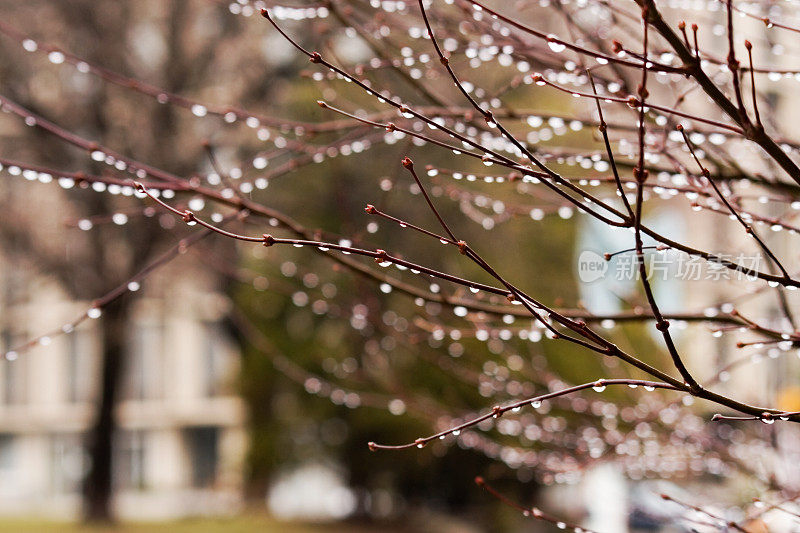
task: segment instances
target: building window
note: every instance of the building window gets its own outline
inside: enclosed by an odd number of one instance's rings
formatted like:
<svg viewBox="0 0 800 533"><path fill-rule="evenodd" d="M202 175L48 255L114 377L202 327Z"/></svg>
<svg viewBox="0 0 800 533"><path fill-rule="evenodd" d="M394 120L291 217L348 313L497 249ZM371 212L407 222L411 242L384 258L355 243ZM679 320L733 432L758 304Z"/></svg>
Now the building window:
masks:
<svg viewBox="0 0 800 533"><path fill-rule="evenodd" d="M18 493L19 489L15 472L16 468L15 461L15 440L13 435L9 434L0 434L0 495L6 496L10 496Z"/></svg>
<svg viewBox="0 0 800 533"><path fill-rule="evenodd" d="M163 387L163 360L164 352L163 348L164 330L163 326L155 324L137 324L134 328L133 337L125 374L126 379L125 398L137 400L156 399L162 397Z"/></svg>
<svg viewBox="0 0 800 533"><path fill-rule="evenodd" d="M80 436L76 434L57 434L52 436L51 443L51 488L54 494L73 494L78 493L86 462Z"/></svg>
<svg viewBox="0 0 800 533"><path fill-rule="evenodd" d="M225 379L226 375L226 355L225 334L221 325L217 322L205 322L204 327L206 338L202 358L203 392L205 396L211 397L216 396L224 392Z"/></svg>
<svg viewBox="0 0 800 533"><path fill-rule="evenodd" d="M7 405L18 405L25 402L27 390L27 371L28 357L19 357L18 359L11 361L3 359L0 363L0 371L2 374L2 402ZM2 335L3 353L9 350L13 347L16 340L9 330L3 330Z"/></svg>
<svg viewBox="0 0 800 533"><path fill-rule="evenodd" d="M196 427L186 429L184 434L189 452L189 456L191 463L191 483L194 488L211 488L215 482L217 477L219 436L219 427Z"/></svg>
<svg viewBox="0 0 800 533"><path fill-rule="evenodd" d="M146 488L145 468L146 454L144 432L139 430L121 430L115 440L115 452L116 458L115 483L118 488L132 490L142 490Z"/></svg>
<svg viewBox="0 0 800 533"><path fill-rule="evenodd" d="M25 270L18 265L13 263L7 263L8 268L4 270L1 281L2 285L2 296L3 306L7 309L11 307L22 305L29 301L29 294L28 290L29 284L25 274Z"/></svg>
<svg viewBox="0 0 800 533"><path fill-rule="evenodd" d="M69 403L81 403L90 401L93 380L92 357L92 349L90 333L86 331L75 331L67 336L68 350L67 348L66 398Z"/></svg>
<svg viewBox="0 0 800 533"><path fill-rule="evenodd" d="M0 434L0 472L5 473L9 472L14 467L13 447L14 439L12 435L8 434Z"/></svg>

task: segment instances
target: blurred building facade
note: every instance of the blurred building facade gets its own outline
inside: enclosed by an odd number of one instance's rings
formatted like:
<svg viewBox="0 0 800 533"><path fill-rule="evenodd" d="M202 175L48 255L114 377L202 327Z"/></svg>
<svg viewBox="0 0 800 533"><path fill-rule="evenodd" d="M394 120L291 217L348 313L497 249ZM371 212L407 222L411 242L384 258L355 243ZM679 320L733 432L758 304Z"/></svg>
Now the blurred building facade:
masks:
<svg viewBox="0 0 800 533"><path fill-rule="evenodd" d="M143 285L130 328L123 384L115 413L119 426L114 442L114 509L120 518L154 519L198 514L234 512L240 505L246 442L244 405L234 391L240 359L237 350L221 324L226 300L198 277L187 276L160 271ZM96 411L100 349L98 321L88 320L69 334L45 338L36 348L0 363L0 514L50 516L54 518L72 518L81 514L81 480L88 466L84 440ZM51 280L35 278L0 261L0 330L4 350L72 320L91 306L70 301Z"/></svg>

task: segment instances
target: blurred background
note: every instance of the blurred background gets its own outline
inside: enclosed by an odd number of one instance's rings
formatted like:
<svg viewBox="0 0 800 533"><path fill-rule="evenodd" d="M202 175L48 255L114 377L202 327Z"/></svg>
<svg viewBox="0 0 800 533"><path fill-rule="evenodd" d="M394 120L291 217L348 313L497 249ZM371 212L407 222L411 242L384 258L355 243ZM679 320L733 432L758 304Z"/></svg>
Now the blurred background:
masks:
<svg viewBox="0 0 800 533"><path fill-rule="evenodd" d="M0 341L7 360L0 362L0 531L47 531L116 519L123 531L558 531L564 524L533 522L479 490L472 480L480 474L514 499L603 531L690 531L688 523L673 519L686 509L661 501L660 493L713 495L733 518L797 455L795 434L764 427L704 426L710 411L669 396L618 390L566 399L455 442L435 442L424 450L370 453L366 442L406 443L462 415L548 387L629 374L614 361L603 361L569 345L549 342L532 323L508 313L499 324L479 315L474 322L495 328L442 332L435 318L454 312L448 306L413 299L305 249L239 245L216 234L197 239L175 216L133 197L131 186L82 183L74 173L129 177L123 158L72 143L8 112L0 118L2 173L0 248ZM549 305L610 314L632 312L643 302L634 282L580 283L575 264L581 251L626 248L629 239L597 226L521 183L499 190L483 164L456 167L448 153L362 125L344 125L314 102L322 97L354 112L368 100L331 77L313 75L308 62L245 2L76 0L15 2L0 0L0 95L78 136L167 172L242 195L282 212L323 237L395 250L449 272L486 281L478 270L436 242L363 214L367 203L428 228L436 226L400 159L409 154L422 174L427 164L454 171L463 182L445 181L445 171L427 173L444 217L456 221L470 243ZM281 19L288 32L340 63L364 67L379 82L421 106L459 101L449 81L433 76L423 91L410 59L424 53L392 42L395 57L352 29L370 25L362 11L314 3ZM481 76L484 89L525 110L536 141L566 149L552 165L589 178L601 169L595 160L574 157L596 144L589 129L557 117L581 114L572 99L551 91L531 98L506 87L512 76L488 61ZM790 408L798 402L796 357L776 359L776 364L747 370L745 396ZM247 234L271 232L269 220L246 218L187 193L164 191L162 198ZM697 369L711 377L732 360L730 341L703 338L689 321L678 335L682 345L695 345ZM666 309L703 311L724 289L718 284L656 284ZM668 361L649 328L610 320L603 324L617 341L659 363ZM695 236L682 217L654 206L649 220L677 236ZM561 30L563 12L541 8L524 14L545 31ZM737 242L708 218L707 243ZM750 453L773 457L767 474L747 462ZM15 160L59 171L70 179L14 165ZM121 285L126 294L105 305L95 301ZM25 352L12 350L32 338L37 341ZM156 272L137 275L163 259ZM737 457L733 445L752 448ZM327 124L309 133L306 123ZM86 321L69 325L89 309Z"/></svg>

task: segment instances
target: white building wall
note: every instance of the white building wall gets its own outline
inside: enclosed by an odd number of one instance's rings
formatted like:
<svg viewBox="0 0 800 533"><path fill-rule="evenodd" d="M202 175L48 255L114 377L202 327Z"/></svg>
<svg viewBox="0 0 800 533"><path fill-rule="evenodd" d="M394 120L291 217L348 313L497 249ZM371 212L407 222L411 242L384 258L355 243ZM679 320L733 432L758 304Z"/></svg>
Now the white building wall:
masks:
<svg viewBox="0 0 800 533"><path fill-rule="evenodd" d="M208 396L208 350L215 350L215 358L223 363L216 368L216 379L223 380L238 374L238 353L228 338L210 338L205 323L222 319L224 297L202 288L202 280L195 278L176 283L168 275L152 284L153 297L143 296L135 305L130 333L137 335L129 354L141 358L125 370L143 369L140 394L130 396L128 377L115 413L121 431L115 440L118 473L122 472L125 460L136 462L135 471L141 471L141 484L129 485L119 475L114 505L121 518L167 518L195 514L216 514L236 511L241 504L243 461L246 452L245 407L233 388L220 383L214 396ZM74 334L57 336L45 345L20 354L16 361L0 361L0 515L34 515L57 518L77 518L81 511L80 489L82 440L94 417L94 400L97 396L100 344L98 321L85 321ZM89 304L71 303L53 284L37 280L28 284L28 300L10 310L0 307L0 330L14 330L13 344L59 327L85 311ZM191 428L206 428L216 436L216 467L212 482L204 487L193 487L194 450L187 440ZM18 402L6 403L6 375L9 371L16 372L24 386ZM140 465L132 452L125 456L122 443L141 442ZM76 367L74 349L85 355ZM78 387L73 386L69 379L78 380Z"/></svg>

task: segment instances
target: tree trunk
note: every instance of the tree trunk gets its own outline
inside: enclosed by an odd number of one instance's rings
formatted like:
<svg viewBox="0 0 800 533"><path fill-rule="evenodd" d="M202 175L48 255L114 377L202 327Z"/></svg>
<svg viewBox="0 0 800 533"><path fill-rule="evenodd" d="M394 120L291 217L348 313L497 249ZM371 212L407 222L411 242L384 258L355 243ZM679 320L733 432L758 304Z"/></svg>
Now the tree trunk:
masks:
<svg viewBox="0 0 800 533"><path fill-rule="evenodd" d="M83 482L84 514L86 520L92 522L113 522L112 502L113 490L112 482L113 466L113 442L116 426L114 411L124 364L125 341L130 311L130 303L125 297L111 303L103 309L101 321L103 344L100 373L101 377L97 410L93 426L89 432L87 445L90 464L88 472Z"/></svg>

